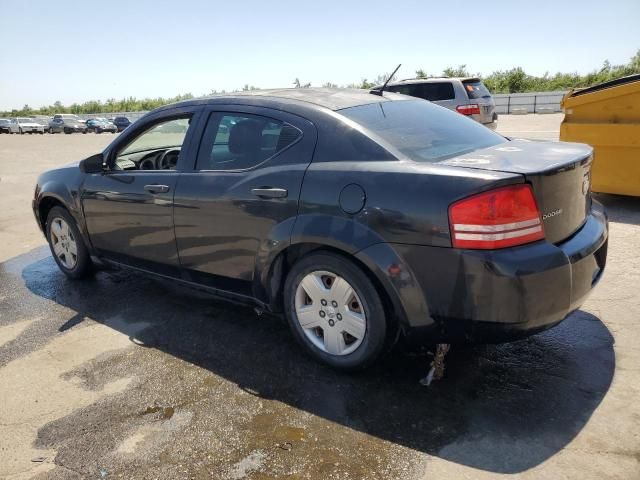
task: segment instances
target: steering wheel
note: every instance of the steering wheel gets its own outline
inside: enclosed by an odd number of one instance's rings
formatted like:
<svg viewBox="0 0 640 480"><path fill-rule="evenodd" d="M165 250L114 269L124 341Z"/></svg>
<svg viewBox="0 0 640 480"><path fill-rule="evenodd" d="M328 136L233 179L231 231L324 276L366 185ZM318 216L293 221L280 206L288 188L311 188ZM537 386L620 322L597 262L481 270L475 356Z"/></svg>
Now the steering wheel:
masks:
<svg viewBox="0 0 640 480"><path fill-rule="evenodd" d="M157 168L160 170L170 170L175 169L178 159L180 153L180 149L168 149L161 154L157 161Z"/></svg>

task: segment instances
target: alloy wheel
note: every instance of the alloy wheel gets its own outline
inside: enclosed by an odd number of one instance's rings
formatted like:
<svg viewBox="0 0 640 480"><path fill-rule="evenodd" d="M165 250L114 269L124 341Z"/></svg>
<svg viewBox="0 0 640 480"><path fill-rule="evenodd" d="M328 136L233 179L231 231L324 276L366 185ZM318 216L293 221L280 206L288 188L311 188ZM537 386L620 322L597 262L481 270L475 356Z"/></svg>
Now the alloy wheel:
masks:
<svg viewBox="0 0 640 480"><path fill-rule="evenodd" d="M307 338L319 349L329 354L338 356L347 355L355 351L363 342L367 328L367 320L363 305L355 289L343 278L333 273L326 271L314 271L305 276L296 289L295 306L297 320Z"/></svg>

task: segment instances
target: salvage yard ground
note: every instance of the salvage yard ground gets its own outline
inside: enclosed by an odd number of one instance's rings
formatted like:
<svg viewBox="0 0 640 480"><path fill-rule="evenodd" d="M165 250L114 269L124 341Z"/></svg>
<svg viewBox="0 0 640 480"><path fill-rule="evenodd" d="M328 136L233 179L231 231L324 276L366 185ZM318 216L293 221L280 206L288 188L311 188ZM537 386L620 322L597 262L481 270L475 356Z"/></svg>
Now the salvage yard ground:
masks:
<svg viewBox="0 0 640 480"><path fill-rule="evenodd" d="M609 262L603 280L583 308L553 330L513 344L451 350L444 380L427 389L417 383L427 368L427 357L394 353L367 372L356 375L338 374L306 358L290 337L285 324L273 318L258 318L251 309L231 306L194 291L128 272L100 272L95 279L72 283L58 271L32 216L30 204L36 177L43 170L77 160L102 149L113 135L0 136L0 371L0 479L149 478L170 479L361 478L396 479L469 478L640 479L640 297L636 291L640 280L640 199L600 195L610 214ZM556 140L562 115L500 116L498 131L508 136Z"/></svg>

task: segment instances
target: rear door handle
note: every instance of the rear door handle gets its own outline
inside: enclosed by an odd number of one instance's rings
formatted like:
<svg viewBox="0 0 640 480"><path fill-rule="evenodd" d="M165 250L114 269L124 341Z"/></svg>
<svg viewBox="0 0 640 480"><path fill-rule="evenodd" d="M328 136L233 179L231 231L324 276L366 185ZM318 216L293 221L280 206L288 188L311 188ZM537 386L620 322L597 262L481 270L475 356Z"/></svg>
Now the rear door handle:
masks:
<svg viewBox="0 0 640 480"><path fill-rule="evenodd" d="M251 190L251 193L256 196L263 198L283 198L287 197L288 193L287 189L266 187L264 188L255 188Z"/></svg>
<svg viewBox="0 0 640 480"><path fill-rule="evenodd" d="M150 193L154 194L161 193L165 193L169 191L170 187L166 185L163 185L154 184L150 185L146 185L144 186L144 190Z"/></svg>

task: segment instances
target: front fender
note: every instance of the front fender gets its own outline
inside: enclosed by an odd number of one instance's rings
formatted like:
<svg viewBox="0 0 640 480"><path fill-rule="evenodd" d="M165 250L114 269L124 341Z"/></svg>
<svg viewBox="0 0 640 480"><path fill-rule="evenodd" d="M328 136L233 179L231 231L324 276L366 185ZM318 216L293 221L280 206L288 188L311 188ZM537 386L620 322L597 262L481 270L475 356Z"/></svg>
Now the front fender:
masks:
<svg viewBox="0 0 640 480"><path fill-rule="evenodd" d="M76 173L71 174L69 170L65 169L64 179L57 178L62 175L56 171L44 173L39 181L33 203L33 207L36 218L43 232L47 232L44 223L46 219L41 217L41 208L44 202L53 200L63 206L70 212L83 236L85 243L90 248L83 211L79 193L79 186L81 183L81 173L78 168Z"/></svg>

